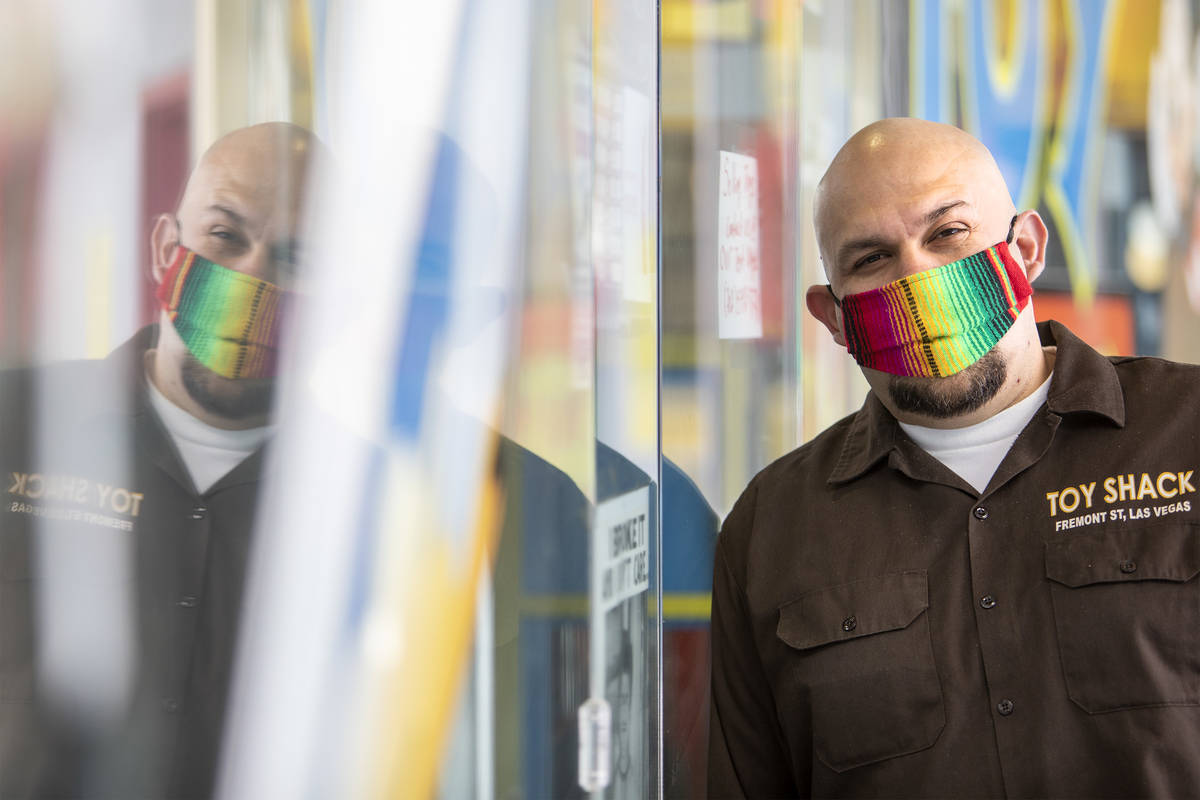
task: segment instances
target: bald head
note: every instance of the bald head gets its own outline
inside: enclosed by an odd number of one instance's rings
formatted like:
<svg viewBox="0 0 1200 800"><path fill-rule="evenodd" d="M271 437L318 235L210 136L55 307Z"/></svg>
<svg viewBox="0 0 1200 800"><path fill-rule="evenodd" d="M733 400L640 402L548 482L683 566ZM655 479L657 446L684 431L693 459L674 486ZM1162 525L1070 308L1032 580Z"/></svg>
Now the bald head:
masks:
<svg viewBox="0 0 1200 800"><path fill-rule="evenodd" d="M295 229L301 212L310 163L323 147L311 132L290 123L272 122L235 130L219 139L203 154L189 178L176 214L182 221L193 217L213 206L230 209L260 230L272 225ZM231 208L223 200L236 201L237 209Z"/></svg>
<svg viewBox="0 0 1200 800"><path fill-rule="evenodd" d="M823 262L830 281L836 286L853 273L875 246L901 237L935 232L929 223L943 221L956 209L968 213L970 227L979 234L980 250L1004 238L1014 206L999 169L986 147L974 137L951 125L907 118L893 118L874 122L851 137L836 155L817 188L814 205L814 221Z"/></svg>

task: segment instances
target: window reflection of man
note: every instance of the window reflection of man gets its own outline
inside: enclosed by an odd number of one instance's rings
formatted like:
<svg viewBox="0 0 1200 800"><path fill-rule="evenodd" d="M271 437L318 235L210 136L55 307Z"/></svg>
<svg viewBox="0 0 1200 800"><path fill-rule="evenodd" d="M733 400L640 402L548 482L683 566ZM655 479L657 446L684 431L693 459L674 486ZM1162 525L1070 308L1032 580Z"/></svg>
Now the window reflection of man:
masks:
<svg viewBox="0 0 1200 800"><path fill-rule="evenodd" d="M240 130L221 139L207 152L190 179L176 215L160 214L151 233L154 283L161 285L180 245L223 267L278 286L291 283L300 247L297 236L302 212L302 193L294 191L291 182L303 176L312 145L309 135L297 127L268 124ZM147 371L155 386L175 405L207 424L226 429L243 429L264 425L270 405L271 378L229 379L208 370L186 346L164 314L157 346L147 357Z"/></svg>
<svg viewBox="0 0 1200 800"><path fill-rule="evenodd" d="M300 239L302 193L311 156L319 145L311 134L291 124L270 123L230 132L201 156L174 214L159 215L151 232L152 272L162 309L158 324L145 327L105 359L0 373L0 419L55 418L52 440L35 440L25 424L0 426L0 472L55 477L72 491L23 497L0 508L0 688L0 797L208 797L212 793L265 445L271 436L270 413L279 337ZM80 557L80 544L103 538L128 556L134 642L128 700L99 728L71 713L69 693L72 676L87 678L88 664L72 663L44 643L74 611L63 601L69 587L48 577L58 565ZM97 622L120 626L118 604Z"/></svg>

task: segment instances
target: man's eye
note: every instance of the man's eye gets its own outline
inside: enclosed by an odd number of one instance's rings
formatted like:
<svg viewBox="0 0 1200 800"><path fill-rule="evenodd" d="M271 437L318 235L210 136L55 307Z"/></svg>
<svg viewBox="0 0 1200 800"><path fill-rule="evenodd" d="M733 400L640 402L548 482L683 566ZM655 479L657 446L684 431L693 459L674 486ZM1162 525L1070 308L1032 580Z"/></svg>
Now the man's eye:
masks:
<svg viewBox="0 0 1200 800"><path fill-rule="evenodd" d="M882 259L885 254L880 252L876 252L868 255L858 261L853 265L855 269L870 265Z"/></svg>
<svg viewBox="0 0 1200 800"><path fill-rule="evenodd" d="M968 232L966 228L960 227L951 227L940 230L935 234L935 238L950 238Z"/></svg>
<svg viewBox="0 0 1200 800"><path fill-rule="evenodd" d="M234 245L239 244L243 241L241 235L235 231L223 228L211 229L208 235L217 239L225 245Z"/></svg>
<svg viewBox="0 0 1200 800"><path fill-rule="evenodd" d="M274 261L279 264L286 265L292 268L298 266L301 260L301 255L297 250L286 248L273 249L272 256Z"/></svg>

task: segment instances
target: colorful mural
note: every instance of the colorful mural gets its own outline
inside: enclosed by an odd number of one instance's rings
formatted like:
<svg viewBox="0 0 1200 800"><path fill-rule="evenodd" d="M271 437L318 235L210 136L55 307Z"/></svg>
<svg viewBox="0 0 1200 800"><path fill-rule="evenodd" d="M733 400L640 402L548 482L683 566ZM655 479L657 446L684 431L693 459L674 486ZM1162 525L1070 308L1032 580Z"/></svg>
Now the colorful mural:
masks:
<svg viewBox="0 0 1200 800"><path fill-rule="evenodd" d="M1096 186L1105 131L1106 80L1111 23L1117 3L1110 0L972 0L961 7L936 0L910 1L910 115L960 125L976 135L992 150L1018 207L1040 207L1048 210L1063 247L1072 290L1078 303L1088 305L1096 289L1099 242Z"/></svg>

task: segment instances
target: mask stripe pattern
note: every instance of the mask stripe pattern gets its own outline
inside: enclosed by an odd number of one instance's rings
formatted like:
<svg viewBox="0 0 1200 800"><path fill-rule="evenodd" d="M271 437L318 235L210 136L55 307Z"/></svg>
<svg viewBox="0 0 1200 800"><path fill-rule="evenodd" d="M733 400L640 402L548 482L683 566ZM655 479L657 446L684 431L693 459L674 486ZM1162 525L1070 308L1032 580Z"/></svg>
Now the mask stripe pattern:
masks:
<svg viewBox="0 0 1200 800"><path fill-rule="evenodd" d="M216 264L179 245L172 263L157 291L157 297L179 335L193 356L207 368L224 377L233 379L270 377L275 374L282 312L288 303L288 293L273 284Z"/></svg>
<svg viewBox="0 0 1200 800"><path fill-rule="evenodd" d="M899 280L875 290L846 296L842 301L844 328L848 351L861 365L897 375L932 377L950 376L973 364L997 343L1027 304L1032 291L1022 268L1016 263L1005 241L961 260Z"/></svg>

